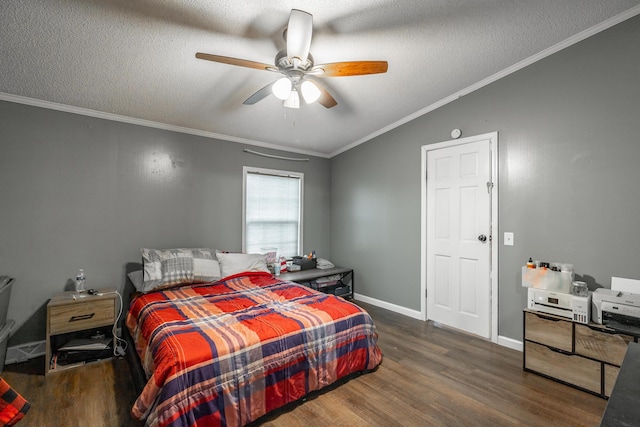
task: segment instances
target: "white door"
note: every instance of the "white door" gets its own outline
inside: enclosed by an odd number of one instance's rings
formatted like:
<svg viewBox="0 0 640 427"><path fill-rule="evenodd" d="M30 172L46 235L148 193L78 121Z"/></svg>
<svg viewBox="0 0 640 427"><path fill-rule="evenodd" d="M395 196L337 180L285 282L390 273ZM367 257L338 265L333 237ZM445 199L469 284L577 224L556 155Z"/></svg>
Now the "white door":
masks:
<svg viewBox="0 0 640 427"><path fill-rule="evenodd" d="M491 337L491 153L490 138L481 136L466 143L428 151L427 156L427 247L426 255L427 315L429 319L487 338Z"/></svg>

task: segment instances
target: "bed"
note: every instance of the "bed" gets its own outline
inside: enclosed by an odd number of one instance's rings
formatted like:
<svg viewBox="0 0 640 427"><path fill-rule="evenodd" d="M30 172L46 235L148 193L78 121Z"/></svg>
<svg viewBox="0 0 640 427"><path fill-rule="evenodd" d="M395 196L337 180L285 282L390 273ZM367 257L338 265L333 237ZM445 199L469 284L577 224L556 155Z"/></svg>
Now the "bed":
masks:
<svg viewBox="0 0 640 427"><path fill-rule="evenodd" d="M133 416L145 422L147 426L244 426L275 410L356 374L372 371L381 363L382 355L377 345L377 334L372 320L366 311L340 297L324 294L298 284L280 280L267 272L254 271L235 274L213 282L188 284L156 290L135 296L132 300L126 319L126 326L148 379L132 410Z"/></svg>

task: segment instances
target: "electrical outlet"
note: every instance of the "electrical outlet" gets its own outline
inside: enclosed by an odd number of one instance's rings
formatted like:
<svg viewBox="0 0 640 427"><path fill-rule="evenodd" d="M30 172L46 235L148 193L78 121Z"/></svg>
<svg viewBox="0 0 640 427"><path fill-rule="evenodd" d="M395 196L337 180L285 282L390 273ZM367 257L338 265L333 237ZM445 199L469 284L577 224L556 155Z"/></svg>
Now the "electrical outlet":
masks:
<svg viewBox="0 0 640 427"><path fill-rule="evenodd" d="M513 246L514 244L514 233L512 232L505 232L504 235L504 245L507 246Z"/></svg>

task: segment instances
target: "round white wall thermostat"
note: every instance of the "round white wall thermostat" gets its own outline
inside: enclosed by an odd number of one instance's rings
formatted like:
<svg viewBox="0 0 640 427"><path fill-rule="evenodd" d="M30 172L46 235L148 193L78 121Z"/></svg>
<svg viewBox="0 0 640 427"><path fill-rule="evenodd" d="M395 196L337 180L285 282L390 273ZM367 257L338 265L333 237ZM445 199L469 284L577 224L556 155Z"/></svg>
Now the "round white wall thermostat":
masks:
<svg viewBox="0 0 640 427"><path fill-rule="evenodd" d="M459 129L453 129L451 133L451 137L455 139L459 138L461 135L461 130Z"/></svg>

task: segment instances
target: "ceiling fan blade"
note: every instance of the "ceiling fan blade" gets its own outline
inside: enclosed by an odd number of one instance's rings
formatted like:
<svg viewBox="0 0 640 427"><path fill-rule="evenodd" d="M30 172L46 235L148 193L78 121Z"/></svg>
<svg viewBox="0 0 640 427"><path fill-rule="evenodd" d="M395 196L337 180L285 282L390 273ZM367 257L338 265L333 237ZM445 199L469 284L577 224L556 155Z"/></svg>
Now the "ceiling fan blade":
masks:
<svg viewBox="0 0 640 427"><path fill-rule="evenodd" d="M305 63L309 54L313 28L313 18L311 14L297 9L292 9L291 11L286 33L287 52L287 56L292 63L296 64L294 57L301 63Z"/></svg>
<svg viewBox="0 0 640 427"><path fill-rule="evenodd" d="M274 83L270 83L262 88L256 92L243 102L243 104L248 105L252 105L260 101L265 98L269 95L272 94L272 87Z"/></svg>
<svg viewBox="0 0 640 427"><path fill-rule="evenodd" d="M350 61L348 62L341 62L317 65L308 73L318 77L329 77L352 76L372 74L385 73L388 69L388 61ZM323 72L319 70L325 70Z"/></svg>
<svg viewBox="0 0 640 427"><path fill-rule="evenodd" d="M235 58L229 57L198 52L196 54L196 58L221 63L232 65L245 67L250 68L271 71L279 71L271 65L258 62Z"/></svg>
<svg viewBox="0 0 640 427"><path fill-rule="evenodd" d="M323 87L319 85L316 85L320 91L321 93L320 97L318 98L317 102L324 106L326 108L331 108L337 105L337 102L329 92Z"/></svg>

